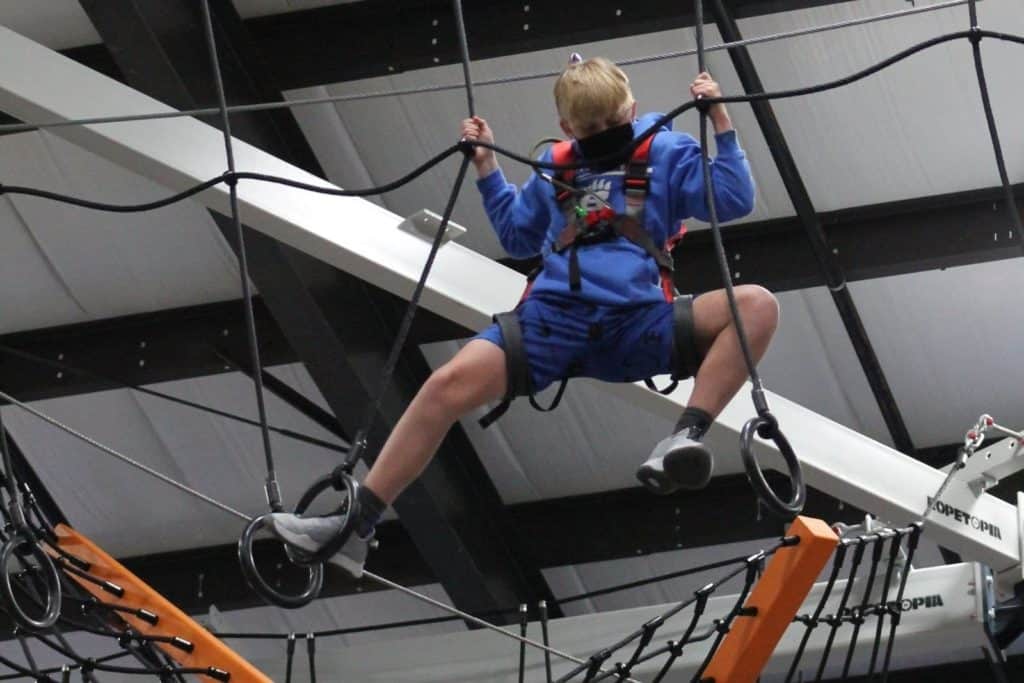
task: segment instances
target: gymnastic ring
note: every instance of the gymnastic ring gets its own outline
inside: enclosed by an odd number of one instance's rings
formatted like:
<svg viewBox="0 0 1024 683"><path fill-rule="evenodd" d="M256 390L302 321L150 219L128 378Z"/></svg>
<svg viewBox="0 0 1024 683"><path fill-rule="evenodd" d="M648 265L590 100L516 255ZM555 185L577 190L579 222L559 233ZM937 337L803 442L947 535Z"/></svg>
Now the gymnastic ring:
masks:
<svg viewBox="0 0 1024 683"><path fill-rule="evenodd" d="M329 489L334 489L345 494L345 498L337 513L345 516L342 526L342 531L313 554L298 550L286 544L286 551L292 561L303 566L326 562L338 552L351 535L353 529L350 520L358 517L359 505L357 495L359 485L351 475L341 467L315 481L300 498L294 510L295 514L301 516L318 497Z"/></svg>
<svg viewBox="0 0 1024 683"><path fill-rule="evenodd" d="M324 569L321 564L307 565L308 577L307 584L302 592L298 594L283 593L269 584L261 574L256 564L253 545L256 533L269 525L270 513L253 518L243 531L238 544L238 555L243 574L248 584L253 590L270 603L280 607L292 609L304 606L318 597L323 587L324 579Z"/></svg>
<svg viewBox="0 0 1024 683"><path fill-rule="evenodd" d="M23 533L15 532L0 550L0 572L2 576L0 588L11 615L20 626L33 631L43 631L55 626L60 616L62 596L59 572L51 559L39 546L36 542ZM7 571L8 564L15 553L24 557L33 556L44 578L46 589L45 610L41 618L34 618L27 613L18 602L11 579L11 573Z"/></svg>
<svg viewBox="0 0 1024 683"><path fill-rule="evenodd" d="M759 499L770 513L785 520L790 520L801 513L806 499L806 490L799 461L789 442L779 428L773 416L758 415L746 422L740 434L741 453L747 478ZM792 498L788 501L783 501L768 483L752 449L753 439L755 432L775 444L786 463L792 488Z"/></svg>

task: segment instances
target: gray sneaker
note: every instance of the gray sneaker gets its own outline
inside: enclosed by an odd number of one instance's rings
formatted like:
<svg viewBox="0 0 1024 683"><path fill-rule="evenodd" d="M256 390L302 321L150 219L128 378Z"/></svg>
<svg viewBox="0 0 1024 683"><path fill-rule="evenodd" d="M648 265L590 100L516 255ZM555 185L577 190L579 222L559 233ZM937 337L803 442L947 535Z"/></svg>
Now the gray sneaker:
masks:
<svg viewBox="0 0 1024 683"><path fill-rule="evenodd" d="M713 456L704 444L689 437L688 429L671 435L657 444L651 455L637 471L636 477L648 490L659 495L667 495L681 489L696 490L705 487L710 480L713 469Z"/></svg>
<svg viewBox="0 0 1024 683"><path fill-rule="evenodd" d="M281 540L294 547L313 554L341 532L347 519L345 515L306 518L290 513L273 513L271 517L270 528ZM361 578L373 533L367 538L363 538L353 531L331 562L336 563L355 578Z"/></svg>

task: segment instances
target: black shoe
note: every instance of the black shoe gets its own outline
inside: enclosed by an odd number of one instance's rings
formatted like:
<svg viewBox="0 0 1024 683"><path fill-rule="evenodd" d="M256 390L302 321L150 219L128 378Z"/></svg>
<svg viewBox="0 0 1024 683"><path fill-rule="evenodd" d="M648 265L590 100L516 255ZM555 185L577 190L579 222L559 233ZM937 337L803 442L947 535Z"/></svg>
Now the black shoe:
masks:
<svg viewBox="0 0 1024 683"><path fill-rule="evenodd" d="M637 471L637 479L650 491L659 495L667 495L682 489L693 490L704 488L710 480L712 474L714 462L712 454L702 442L690 438L688 429L676 433L659 442L650 456Z"/></svg>

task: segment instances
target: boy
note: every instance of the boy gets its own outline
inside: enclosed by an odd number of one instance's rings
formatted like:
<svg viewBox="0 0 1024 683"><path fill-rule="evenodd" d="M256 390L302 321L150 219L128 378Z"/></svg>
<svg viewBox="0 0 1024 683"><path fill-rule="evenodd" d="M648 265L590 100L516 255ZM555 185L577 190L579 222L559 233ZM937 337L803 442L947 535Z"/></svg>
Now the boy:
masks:
<svg viewBox="0 0 1024 683"><path fill-rule="evenodd" d="M537 391L562 378L581 375L611 381L633 381L670 372L675 341L688 341L696 368L694 390L673 434L661 442L636 474L641 483L658 494L704 487L711 476L712 457L701 441L712 422L746 380L746 370L723 289L682 300L690 317L685 340L676 339L672 302L666 300L657 265L649 252L619 234L578 245L564 243L569 222L578 220L579 230L626 211L623 163L577 170L569 194L534 173L521 189L505 181L494 152L480 146L472 156L485 208L504 248L514 257L543 256L543 269L516 312L533 390ZM500 326L492 325L461 349L454 358L430 376L395 427L358 492L361 512L337 560L357 578L361 575L369 541L380 515L425 468L451 425L469 411L507 396L506 344ZM598 159L622 149L658 117L650 114L636 121L636 107L626 75L608 60L597 58L584 61L574 59L557 80L554 93L562 130L572 139L574 159ZM691 137L664 128L653 137L647 159L649 184L643 203L642 226L658 246L665 243L686 217L708 218L699 144ZM752 211L755 185L724 105L715 104L708 111L715 130L718 155L712 166L717 214L723 222L738 218ZM778 322L776 299L763 288L742 284L735 291L755 361L762 357ZM286 513L273 515L272 528L285 542L313 552L341 531L344 517L302 518ZM493 143L493 133L484 119L476 117L461 122L463 138ZM720 97L720 87L704 72L689 86L693 98Z"/></svg>

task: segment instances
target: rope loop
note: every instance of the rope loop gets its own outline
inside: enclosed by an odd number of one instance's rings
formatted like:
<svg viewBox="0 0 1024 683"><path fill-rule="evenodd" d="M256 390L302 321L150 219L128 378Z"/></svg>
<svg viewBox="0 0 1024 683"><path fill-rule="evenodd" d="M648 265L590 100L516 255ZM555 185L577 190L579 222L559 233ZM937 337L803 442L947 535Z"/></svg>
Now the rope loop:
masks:
<svg viewBox="0 0 1024 683"><path fill-rule="evenodd" d="M759 415L747 421L741 431L740 441L742 457L747 477L758 498L770 513L784 520L790 520L801 513L806 499L806 488L803 480L801 466L792 447L780 429L776 420L769 414ZM753 452L753 440L755 433L762 435L762 429L768 434L764 436L775 444L787 465L792 492L789 500L783 500L768 483L757 459Z"/></svg>
<svg viewBox="0 0 1024 683"><path fill-rule="evenodd" d="M0 551L0 592L16 623L30 631L41 631L49 629L54 626L60 617L62 596L60 576L52 560L31 538L17 530L3 545ZM16 554L25 570L22 574L35 585L28 591L30 595L37 590L42 594L36 599L44 602L42 615L35 615L25 610L19 602L8 566ZM34 576L42 577L42 585L35 581ZM37 563L34 567L27 561L30 557ZM24 588L17 592L25 594Z"/></svg>

